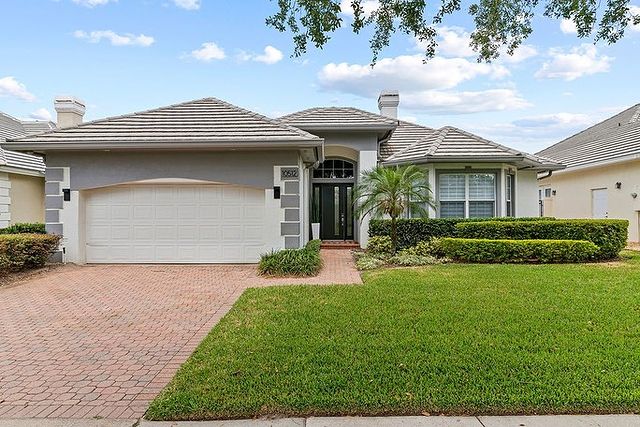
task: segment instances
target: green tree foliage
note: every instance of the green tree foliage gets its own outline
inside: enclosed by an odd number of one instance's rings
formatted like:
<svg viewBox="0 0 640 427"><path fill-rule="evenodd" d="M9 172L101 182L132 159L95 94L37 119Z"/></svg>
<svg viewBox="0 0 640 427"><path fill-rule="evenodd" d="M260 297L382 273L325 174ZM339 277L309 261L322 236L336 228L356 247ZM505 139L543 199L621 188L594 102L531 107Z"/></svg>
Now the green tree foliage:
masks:
<svg viewBox="0 0 640 427"><path fill-rule="evenodd" d="M556 19L568 19L575 23L578 37L582 38L593 37L594 42L614 43L623 37L627 26L640 23L640 14L632 14L629 0L608 0L604 2L592 0L479 0L463 5L460 0L441 0L437 8L423 0L379 0L377 8L370 13L365 13L364 5L367 0L351 0L350 6L353 12L352 31L357 34L366 28L371 28L373 33L370 40L372 59L375 63L383 49L389 46L392 34L399 32L415 37L425 48L425 60L436 54L438 25L443 23L448 16L464 9L473 17L475 27L471 35L471 46L478 54L478 61L490 61L498 57L503 48L510 55L533 31L532 21L535 16L540 15ZM332 33L345 25L341 13L340 0L277 0L278 11L266 19L266 24L282 32L291 31L294 44L294 57L305 53L310 43L319 49L328 43ZM428 9L434 9L436 13L428 13Z"/></svg>

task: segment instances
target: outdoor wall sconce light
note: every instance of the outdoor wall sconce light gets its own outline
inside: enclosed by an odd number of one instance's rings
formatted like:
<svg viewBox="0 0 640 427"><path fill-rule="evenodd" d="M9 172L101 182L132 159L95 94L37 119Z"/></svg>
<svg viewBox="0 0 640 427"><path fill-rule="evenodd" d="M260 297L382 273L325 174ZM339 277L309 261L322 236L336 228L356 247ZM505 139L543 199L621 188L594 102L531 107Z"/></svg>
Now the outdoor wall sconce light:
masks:
<svg viewBox="0 0 640 427"><path fill-rule="evenodd" d="M552 190L552 195L555 196L556 194L556 190Z"/></svg>
<svg viewBox="0 0 640 427"><path fill-rule="evenodd" d="M631 193L631 197L635 199L637 198L638 194L634 192L635 193Z"/></svg>
<svg viewBox="0 0 640 427"><path fill-rule="evenodd" d="M62 190L63 192L63 200L65 201L69 201L71 200L71 196L70 189L66 188Z"/></svg>
<svg viewBox="0 0 640 427"><path fill-rule="evenodd" d="M281 197L281 190L280 186L275 186L273 187L274 193L274 199L280 199Z"/></svg>
<svg viewBox="0 0 640 427"><path fill-rule="evenodd" d="M616 182L615 186L616 188L617 189L621 189L622 183L620 182Z"/></svg>

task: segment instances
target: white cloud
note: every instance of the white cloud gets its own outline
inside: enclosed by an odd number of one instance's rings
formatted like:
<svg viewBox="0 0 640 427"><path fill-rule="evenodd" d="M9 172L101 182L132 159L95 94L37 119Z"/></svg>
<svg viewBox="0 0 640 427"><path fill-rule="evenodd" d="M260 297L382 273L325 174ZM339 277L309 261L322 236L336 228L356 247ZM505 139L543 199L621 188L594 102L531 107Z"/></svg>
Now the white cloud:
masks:
<svg viewBox="0 0 640 427"><path fill-rule="evenodd" d="M379 0L363 0L361 4L365 17L367 17L379 7ZM341 12L342 14L353 17L354 13L353 9L351 5L351 0L341 0L340 4Z"/></svg>
<svg viewBox="0 0 640 427"><path fill-rule="evenodd" d="M475 56L478 54L470 47L470 33L466 32L463 28L457 27L450 27L442 26L437 29L438 35L438 42L437 53L444 56L453 57L468 57ZM420 42L417 43L420 47Z"/></svg>
<svg viewBox="0 0 640 427"><path fill-rule="evenodd" d="M118 0L73 0L74 3L87 7L91 7L92 8L96 6L105 5L109 3L110 2L115 2Z"/></svg>
<svg viewBox="0 0 640 427"><path fill-rule="evenodd" d="M18 81L12 76L7 76L0 79L0 97L12 97L20 99L26 101L33 101L37 98L27 90L26 86Z"/></svg>
<svg viewBox="0 0 640 427"><path fill-rule="evenodd" d="M562 33L567 34L575 34L577 33L577 29L576 25L572 20L568 19L562 19L560 23L560 29Z"/></svg>
<svg viewBox="0 0 640 427"><path fill-rule="evenodd" d="M214 42L207 42L203 43L200 49L193 50L188 56L203 62L210 62L214 60L223 60L226 56L225 51Z"/></svg>
<svg viewBox="0 0 640 427"><path fill-rule="evenodd" d="M201 1L199 0L173 0L174 4L178 7L187 10L197 10L199 9L201 5Z"/></svg>
<svg viewBox="0 0 640 427"><path fill-rule="evenodd" d="M531 105L514 89L501 88L478 91L446 91L430 90L418 92L401 94L401 100L403 108L416 110L427 111L433 114L463 114L494 111L512 110L525 108Z"/></svg>
<svg viewBox="0 0 640 427"><path fill-rule="evenodd" d="M439 56L465 58L478 56L478 53L473 50L471 46L471 34L463 28L459 27L452 27L442 26L437 29L438 34L436 51ZM514 51L513 55L509 55L506 48L500 49L500 56L498 60L510 64L518 63L537 55L538 51L534 46L526 44L520 46ZM420 51L425 51L427 47L426 43L418 40L414 39L416 49Z"/></svg>
<svg viewBox="0 0 640 427"><path fill-rule="evenodd" d="M528 59L538 55L537 49L531 45L525 44L519 46L510 56L506 51L501 53L500 59L506 63L513 64L522 62Z"/></svg>
<svg viewBox="0 0 640 427"><path fill-rule="evenodd" d="M243 51L236 57L242 61L252 61L259 62L271 65L277 63L283 59L283 53L275 47L269 45L264 48L263 54L258 54L248 53Z"/></svg>
<svg viewBox="0 0 640 427"><path fill-rule="evenodd" d="M144 35L145 34L136 35L127 33L123 34L118 34L113 31L109 30L92 31L88 33L84 31L78 30L73 33L75 38L87 40L91 43L98 43L104 39L108 40L113 46L134 46L149 47L156 41L153 37Z"/></svg>
<svg viewBox="0 0 640 427"><path fill-rule="evenodd" d="M603 55L599 55L596 47L589 44L583 44L579 46L574 47L568 52L555 48L549 50L551 60L544 63L542 67L535 73L535 77L539 78L554 79L563 79L567 81L571 81L583 76L606 72L609 70L613 58Z"/></svg>
<svg viewBox="0 0 640 427"><path fill-rule="evenodd" d="M492 78L502 78L509 75L509 71L502 65L479 63L461 58L449 58L435 57L424 63L423 56L419 55L406 55L379 60L373 68L368 64L330 63L324 66L318 75L321 86L328 90L334 90L369 97L375 96L382 87L392 87L403 92L413 92L434 89L450 89L465 81L481 76L486 76Z"/></svg>
<svg viewBox="0 0 640 427"><path fill-rule="evenodd" d="M522 128L532 128L536 129L553 127L558 128L564 128L585 127L593 123L592 118L586 114L578 114L574 113L560 112L561 113L548 114L526 117L513 121L512 124Z"/></svg>
<svg viewBox="0 0 640 427"><path fill-rule="evenodd" d="M40 120L49 121L53 118L52 117L51 113L45 108L40 108L30 114L29 117L33 119Z"/></svg>

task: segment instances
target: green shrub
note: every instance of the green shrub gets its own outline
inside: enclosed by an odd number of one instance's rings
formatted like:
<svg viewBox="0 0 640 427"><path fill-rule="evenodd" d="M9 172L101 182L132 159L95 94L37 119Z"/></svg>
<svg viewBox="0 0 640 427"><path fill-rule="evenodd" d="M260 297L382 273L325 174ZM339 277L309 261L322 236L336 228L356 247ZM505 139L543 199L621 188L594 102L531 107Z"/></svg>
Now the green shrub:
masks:
<svg viewBox="0 0 640 427"><path fill-rule="evenodd" d="M571 219L565 220L528 222L510 221L467 222L456 225L458 237L467 238L527 240L528 239L573 240L581 240L593 242L599 248L594 258L601 259L608 259L615 258L626 245L627 241L627 235L628 221L624 220L604 219Z"/></svg>
<svg viewBox="0 0 640 427"><path fill-rule="evenodd" d="M18 223L2 229L0 229L0 234L46 234L45 224L39 223Z"/></svg>
<svg viewBox="0 0 640 427"><path fill-rule="evenodd" d="M545 221L551 221L555 218L547 217L542 217L512 218L482 218L476 219L442 218L406 219L399 219L397 222L398 236L398 249L402 249L414 246L419 242L441 237L457 237L457 232L456 225L460 223L484 221L532 222ZM371 220L369 226L369 236L390 236L390 220Z"/></svg>
<svg viewBox="0 0 640 427"><path fill-rule="evenodd" d="M440 250L449 258L459 261L479 263L529 263L533 262L546 263L583 262L593 259L599 248L593 243L588 241L568 240L500 240L453 238L444 238L439 241Z"/></svg>
<svg viewBox="0 0 640 427"><path fill-rule="evenodd" d="M8 272L13 271L17 271L44 266L50 256L57 248L61 237L57 235L43 234L8 234L4 235L0 235L0 271Z"/></svg>
<svg viewBox="0 0 640 427"><path fill-rule="evenodd" d="M418 256L426 257L429 256L433 256L437 257L441 255L439 248L439 238L434 238L432 239L418 242L416 245L402 250L401 252Z"/></svg>
<svg viewBox="0 0 640 427"><path fill-rule="evenodd" d="M384 259L374 255L364 253L357 257L356 264L356 268L359 270L370 270L379 268L384 267L387 263Z"/></svg>
<svg viewBox="0 0 640 427"><path fill-rule="evenodd" d="M272 276L316 276L322 267L322 260L320 256L320 248L321 242L318 240L311 240L304 248L298 249L286 249L263 254L259 263L258 270L261 275Z"/></svg>
<svg viewBox="0 0 640 427"><path fill-rule="evenodd" d="M408 249L401 251L389 259L388 262L391 264L399 266L419 266L441 264L442 260L430 255L418 255L409 251Z"/></svg>
<svg viewBox="0 0 640 427"><path fill-rule="evenodd" d="M389 255L393 253L393 246L391 238L388 236L373 236L368 240L366 249L368 253L373 254L385 255Z"/></svg>

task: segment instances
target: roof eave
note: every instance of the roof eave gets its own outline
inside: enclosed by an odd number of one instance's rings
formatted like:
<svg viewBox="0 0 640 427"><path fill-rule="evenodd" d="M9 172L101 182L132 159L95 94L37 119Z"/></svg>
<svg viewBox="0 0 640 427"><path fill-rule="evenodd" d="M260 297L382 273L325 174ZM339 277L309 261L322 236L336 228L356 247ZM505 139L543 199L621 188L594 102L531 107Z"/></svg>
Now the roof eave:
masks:
<svg viewBox="0 0 640 427"><path fill-rule="evenodd" d="M392 124L387 125L357 124L315 124L300 122L287 122L287 124L308 131L388 131L396 129L398 125Z"/></svg>
<svg viewBox="0 0 640 427"><path fill-rule="evenodd" d="M132 142L96 143L78 142L13 142L2 143L5 148L16 151L33 151L44 152L48 151L81 150L151 150L184 149L196 150L203 149L245 149L249 148L264 149L292 149L308 147L317 147L323 145L324 139L302 141L298 140L282 140L278 141L266 140L238 141L212 142L195 142L191 141L185 142L162 142L158 141Z"/></svg>
<svg viewBox="0 0 640 427"><path fill-rule="evenodd" d="M0 172L10 173L14 174L25 175L29 176L44 177L44 171L34 169L20 168L7 165L0 165Z"/></svg>
<svg viewBox="0 0 640 427"><path fill-rule="evenodd" d="M433 163L519 163L523 163L532 169L549 170L560 170L567 167L561 164L548 164L536 162L519 156L503 156L499 157L493 156L448 156L444 158L441 156L426 155L418 158L402 159L395 160L391 159L383 162L383 164L388 165L414 164Z"/></svg>

